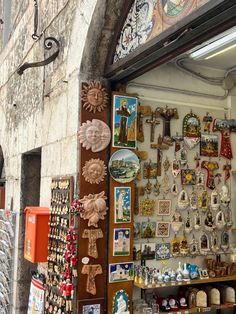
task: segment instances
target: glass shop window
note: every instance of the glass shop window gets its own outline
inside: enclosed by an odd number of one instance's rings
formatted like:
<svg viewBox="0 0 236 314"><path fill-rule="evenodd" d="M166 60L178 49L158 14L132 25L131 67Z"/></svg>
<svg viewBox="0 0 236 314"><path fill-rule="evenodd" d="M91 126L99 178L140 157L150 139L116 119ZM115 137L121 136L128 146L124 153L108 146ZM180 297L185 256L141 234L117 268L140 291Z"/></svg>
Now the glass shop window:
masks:
<svg viewBox="0 0 236 314"><path fill-rule="evenodd" d="M12 0L4 0L3 3L3 47L6 45L10 38L11 34L11 12Z"/></svg>

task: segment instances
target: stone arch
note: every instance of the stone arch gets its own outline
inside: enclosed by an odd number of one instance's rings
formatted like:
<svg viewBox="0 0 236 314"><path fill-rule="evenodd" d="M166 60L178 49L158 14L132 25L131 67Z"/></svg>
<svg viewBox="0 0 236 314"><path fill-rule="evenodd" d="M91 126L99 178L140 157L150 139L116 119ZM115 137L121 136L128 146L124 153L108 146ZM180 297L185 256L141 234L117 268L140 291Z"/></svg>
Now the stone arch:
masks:
<svg viewBox="0 0 236 314"><path fill-rule="evenodd" d="M86 80L91 79L101 79L104 75L107 58L109 53L115 36L117 32L119 21L123 20L126 16L126 11L132 1L128 0L98 0L95 7L89 27L86 40L83 51L82 60L80 69L81 77Z"/></svg>

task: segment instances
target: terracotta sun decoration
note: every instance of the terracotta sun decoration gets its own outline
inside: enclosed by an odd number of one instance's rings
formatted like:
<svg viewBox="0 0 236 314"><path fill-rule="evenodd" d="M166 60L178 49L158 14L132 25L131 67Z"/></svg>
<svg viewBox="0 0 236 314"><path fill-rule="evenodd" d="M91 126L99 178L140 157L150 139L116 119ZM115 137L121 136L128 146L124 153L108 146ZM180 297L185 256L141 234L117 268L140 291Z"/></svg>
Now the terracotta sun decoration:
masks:
<svg viewBox="0 0 236 314"><path fill-rule="evenodd" d="M80 127L79 134L78 136L81 144L87 150L91 149L93 153L94 152L98 152L103 150L109 145L111 138L111 133L110 129L107 124L100 120L94 119L91 121L87 120L87 121L83 123Z"/></svg>
<svg viewBox="0 0 236 314"><path fill-rule="evenodd" d="M91 159L88 161L86 161L85 165L83 168L83 173L82 173L85 179L85 181L89 182L91 184L98 184L104 180L104 176L108 173L106 171L107 168L104 163L105 162L100 159Z"/></svg>
<svg viewBox="0 0 236 314"><path fill-rule="evenodd" d="M107 209L106 202L107 196L106 198L105 193L103 190L103 192L96 194L90 194L86 196L82 199L80 201L83 205L84 211L79 215L85 220L89 219L88 220L88 227L93 226L98 228L98 224L99 220L104 220L104 218L106 214Z"/></svg>
<svg viewBox="0 0 236 314"><path fill-rule="evenodd" d="M105 88L105 87L102 86L100 82L92 82L88 83L84 83L82 86L82 93L81 97L83 104L83 108L88 111L94 113L98 112L102 112L107 106L109 99L108 94Z"/></svg>

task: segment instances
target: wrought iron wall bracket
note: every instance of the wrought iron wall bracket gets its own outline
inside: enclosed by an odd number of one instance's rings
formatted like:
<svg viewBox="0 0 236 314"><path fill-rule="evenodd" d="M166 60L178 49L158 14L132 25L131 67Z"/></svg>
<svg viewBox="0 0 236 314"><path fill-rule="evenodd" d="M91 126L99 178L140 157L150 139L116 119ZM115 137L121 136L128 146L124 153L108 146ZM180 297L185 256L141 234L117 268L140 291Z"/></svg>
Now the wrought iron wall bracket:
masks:
<svg viewBox="0 0 236 314"><path fill-rule="evenodd" d="M30 63L26 62L19 67L17 71L18 75L22 75L25 70L29 68L35 67L39 67L47 65L54 61L57 57L60 51L60 44L58 40L53 37L46 37L44 41L44 47L46 50L50 50L56 45L57 48L55 52L50 56L44 60L42 61L34 62Z"/></svg>

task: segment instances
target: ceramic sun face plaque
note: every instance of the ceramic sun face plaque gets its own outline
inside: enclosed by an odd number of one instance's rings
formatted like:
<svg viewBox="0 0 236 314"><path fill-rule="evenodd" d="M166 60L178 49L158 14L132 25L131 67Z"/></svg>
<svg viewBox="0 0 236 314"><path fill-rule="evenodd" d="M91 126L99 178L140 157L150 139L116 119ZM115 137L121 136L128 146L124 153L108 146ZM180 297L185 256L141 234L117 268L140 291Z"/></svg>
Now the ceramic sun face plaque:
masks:
<svg viewBox="0 0 236 314"><path fill-rule="evenodd" d="M107 124L100 120L94 119L91 121L86 121L88 122L82 124L79 131L78 137L82 146L86 148L86 150L92 149L90 150L93 152L98 152L103 150L109 145L111 137L111 134L110 129Z"/></svg>
<svg viewBox="0 0 236 314"><path fill-rule="evenodd" d="M140 166L139 160L136 154L131 151L127 149L122 149L117 151L111 156L108 167L111 177L116 181L120 183L128 183L134 180L136 177L138 173Z"/></svg>
<svg viewBox="0 0 236 314"><path fill-rule="evenodd" d="M98 184L104 180L104 176L107 174L106 169L107 169L104 163L105 162L100 159L90 159L88 162L87 160L83 168L83 173L82 173L85 179L85 181L89 182L91 184Z"/></svg>
<svg viewBox="0 0 236 314"><path fill-rule="evenodd" d="M129 298L127 292L123 290L120 290L116 292L114 297L113 298L113 303L112 314L118 314L129 313Z"/></svg>
<svg viewBox="0 0 236 314"><path fill-rule="evenodd" d="M115 211L115 223L130 223L131 221L131 188L129 187L115 187L114 193Z"/></svg>
<svg viewBox="0 0 236 314"><path fill-rule="evenodd" d="M105 88L105 87L102 86L100 82L92 82L88 83L83 83L82 86L82 96L81 94L82 104L83 108L88 111L94 113L98 112L102 112L107 106L109 99L108 94Z"/></svg>
<svg viewBox="0 0 236 314"><path fill-rule="evenodd" d="M218 157L218 135L214 134L201 134L200 149L200 154L201 156L214 157Z"/></svg>
<svg viewBox="0 0 236 314"><path fill-rule="evenodd" d="M113 246L113 256L129 256L130 254L130 230L129 228L125 228L121 229L114 229Z"/></svg>
<svg viewBox="0 0 236 314"><path fill-rule="evenodd" d="M201 126L199 117L191 112L184 117L183 122L183 131L184 141L188 148L191 149L195 147L199 142L200 140L201 130Z"/></svg>
<svg viewBox="0 0 236 314"><path fill-rule="evenodd" d="M114 94L113 97L113 136L112 143L113 147L126 148L136 149L136 133L137 117L137 113L138 99L135 97L119 95Z"/></svg>

